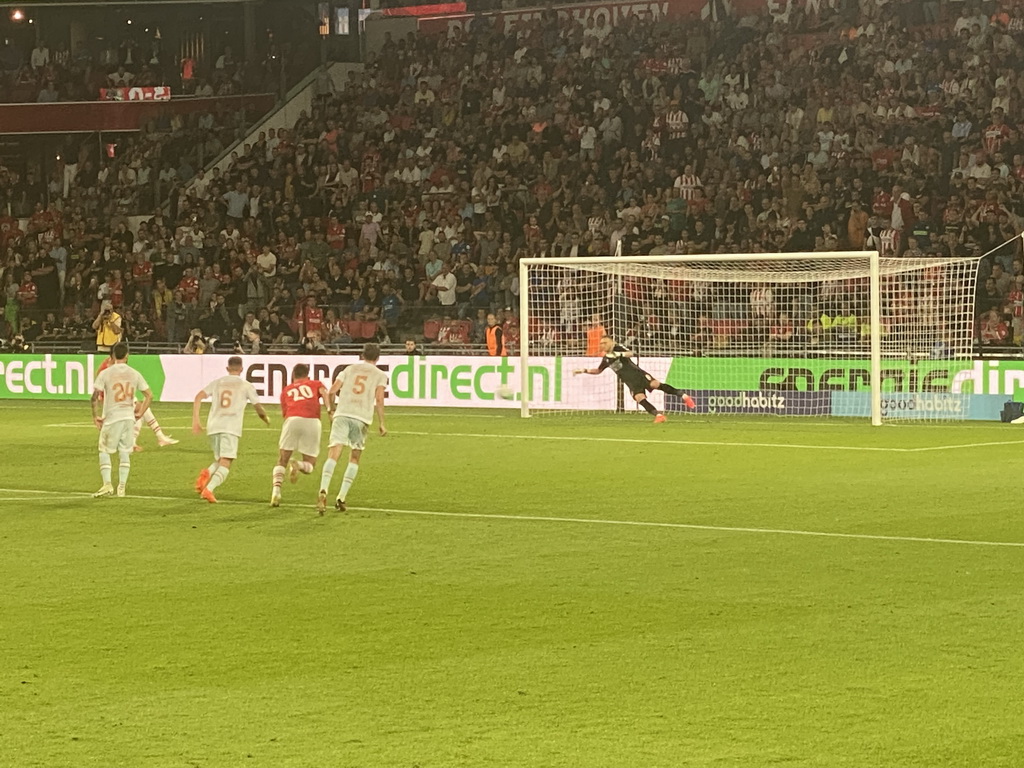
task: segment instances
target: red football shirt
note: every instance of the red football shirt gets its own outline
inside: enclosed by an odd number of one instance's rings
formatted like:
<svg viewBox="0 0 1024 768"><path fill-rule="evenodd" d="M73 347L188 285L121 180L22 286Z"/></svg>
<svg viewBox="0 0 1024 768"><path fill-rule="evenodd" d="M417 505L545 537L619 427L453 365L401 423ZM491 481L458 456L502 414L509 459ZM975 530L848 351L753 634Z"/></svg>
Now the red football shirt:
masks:
<svg viewBox="0 0 1024 768"><path fill-rule="evenodd" d="M295 320L301 326L303 334L307 336L311 334L321 334L324 322L324 313L320 308L301 305L296 309L295 316Z"/></svg>
<svg viewBox="0 0 1024 768"><path fill-rule="evenodd" d="M317 380L301 379L285 387L282 392L280 400L283 418L295 417L321 419L321 405L320 392L325 388L323 383Z"/></svg>
<svg viewBox="0 0 1024 768"><path fill-rule="evenodd" d="M183 277L177 287L181 290L186 301L194 301L198 295L199 291L199 280L194 276L190 277Z"/></svg>
<svg viewBox="0 0 1024 768"><path fill-rule="evenodd" d="M132 267L132 274L135 285L141 287L152 286L153 282L153 263L147 260L141 263L136 262Z"/></svg>
<svg viewBox="0 0 1024 768"><path fill-rule="evenodd" d="M38 289L36 285L29 276L20 286L17 291L17 296L23 307L32 307L37 303L38 297Z"/></svg>

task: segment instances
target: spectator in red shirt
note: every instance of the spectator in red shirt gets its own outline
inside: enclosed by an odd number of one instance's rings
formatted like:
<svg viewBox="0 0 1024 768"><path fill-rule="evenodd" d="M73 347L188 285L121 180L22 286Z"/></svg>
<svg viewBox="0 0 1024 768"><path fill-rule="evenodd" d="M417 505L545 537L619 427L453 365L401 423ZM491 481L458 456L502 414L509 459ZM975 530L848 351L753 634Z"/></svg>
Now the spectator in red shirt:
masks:
<svg viewBox="0 0 1024 768"><path fill-rule="evenodd" d="M1003 116L1000 110L996 110L993 115L993 122L983 131L983 146L987 153L992 154L1000 150L1005 141L1011 136L1011 131L1009 126L1005 124Z"/></svg>
<svg viewBox="0 0 1024 768"><path fill-rule="evenodd" d="M39 294L37 285L34 282L30 273L26 272L22 281L17 290L17 298L23 310L31 310L36 306Z"/></svg>
<svg viewBox="0 0 1024 768"><path fill-rule="evenodd" d="M55 220L54 213L45 208L42 203L37 203L33 213L29 219L28 230L30 234L38 234L50 229Z"/></svg>
<svg viewBox="0 0 1024 768"><path fill-rule="evenodd" d="M18 220L10 216L4 215L0 217L0 248L4 248L9 244L14 245L24 236L24 232L20 229Z"/></svg>
<svg viewBox="0 0 1024 768"><path fill-rule="evenodd" d="M132 267L132 279L134 286L142 291L148 305L152 294L153 282L153 264L143 251L136 255L136 260Z"/></svg>
<svg viewBox="0 0 1024 768"><path fill-rule="evenodd" d="M328 244L333 250L340 251L345 247L346 241L346 227L339 219L337 215L331 214L326 230L326 239Z"/></svg>
<svg viewBox="0 0 1024 768"><path fill-rule="evenodd" d="M124 304L124 286L121 271L115 268L112 272L107 282L107 297L111 302L115 309L119 309Z"/></svg>
<svg viewBox="0 0 1024 768"><path fill-rule="evenodd" d="M182 293L184 301L191 304L197 301L199 290L199 281L194 272L193 267L186 267L182 277L177 287Z"/></svg>
<svg viewBox="0 0 1024 768"><path fill-rule="evenodd" d="M314 296L308 296L304 304L298 306L295 318L298 325L298 332L301 337L306 337L317 341L321 340L324 320L323 311L318 307Z"/></svg>

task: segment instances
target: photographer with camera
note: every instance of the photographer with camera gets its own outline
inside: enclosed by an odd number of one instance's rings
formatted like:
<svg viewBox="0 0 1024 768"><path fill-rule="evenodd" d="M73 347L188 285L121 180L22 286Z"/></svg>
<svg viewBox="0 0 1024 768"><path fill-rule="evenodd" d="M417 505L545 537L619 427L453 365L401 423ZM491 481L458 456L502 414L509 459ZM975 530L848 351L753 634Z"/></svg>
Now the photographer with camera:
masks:
<svg viewBox="0 0 1024 768"><path fill-rule="evenodd" d="M186 354L205 354L208 346L200 328L195 328L190 331L188 340L183 351Z"/></svg>
<svg viewBox="0 0 1024 768"><path fill-rule="evenodd" d="M223 294L217 294L209 300L208 306L200 315L196 323L206 341L207 350L212 353L218 341L223 339L227 341L233 334L233 323L225 304Z"/></svg>
<svg viewBox="0 0 1024 768"><path fill-rule="evenodd" d="M96 334L96 341L97 351L109 353L112 347L121 341L123 336L123 325L121 316L115 311L111 300L102 300L100 313L91 325Z"/></svg>

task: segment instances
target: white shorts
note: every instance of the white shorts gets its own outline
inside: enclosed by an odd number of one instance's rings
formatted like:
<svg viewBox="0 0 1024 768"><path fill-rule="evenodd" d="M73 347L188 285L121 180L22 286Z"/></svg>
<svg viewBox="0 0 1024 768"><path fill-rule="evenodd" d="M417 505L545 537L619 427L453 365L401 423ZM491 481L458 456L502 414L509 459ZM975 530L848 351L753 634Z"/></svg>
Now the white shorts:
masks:
<svg viewBox="0 0 1024 768"><path fill-rule="evenodd" d="M317 457L320 450L322 427L320 419L293 416L286 419L283 425L279 442L279 450L297 452L306 456Z"/></svg>
<svg viewBox="0 0 1024 768"><path fill-rule="evenodd" d="M346 446L358 450L364 450L368 429L368 425L356 419L345 416L336 416L333 422L330 437L328 442L329 446Z"/></svg>
<svg viewBox="0 0 1024 768"><path fill-rule="evenodd" d="M238 454L239 438L240 437L226 433L210 434L209 436L210 444L216 460L223 459L236 459Z"/></svg>
<svg viewBox="0 0 1024 768"><path fill-rule="evenodd" d="M100 431L99 442L99 452L109 454L121 451L132 451L135 443L134 420L121 420L108 424L104 424Z"/></svg>

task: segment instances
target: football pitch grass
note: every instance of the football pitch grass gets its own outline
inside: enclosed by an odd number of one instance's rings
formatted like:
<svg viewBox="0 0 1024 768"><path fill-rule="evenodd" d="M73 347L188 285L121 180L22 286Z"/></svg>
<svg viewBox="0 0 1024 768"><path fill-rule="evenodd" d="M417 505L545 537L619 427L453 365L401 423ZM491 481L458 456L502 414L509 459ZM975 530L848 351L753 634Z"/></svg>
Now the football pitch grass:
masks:
<svg viewBox="0 0 1024 768"><path fill-rule="evenodd" d="M1024 749L1024 528L1019 503L1024 431L1003 425L895 426L873 429L864 423L745 418L677 418L659 428L638 417L517 417L474 411L391 410L388 438L371 437L346 515L313 511L318 475L284 487L284 507L267 506L280 419L268 430L250 415L239 458L213 507L190 491L196 472L211 462L205 438L189 434L187 406L157 405L156 414L181 445L160 449L144 429L125 499L89 499L100 483L87 404L0 404L3 444L0 526L0 765L20 768L315 767L674 768L678 766L762 767L1020 766Z"/></svg>

